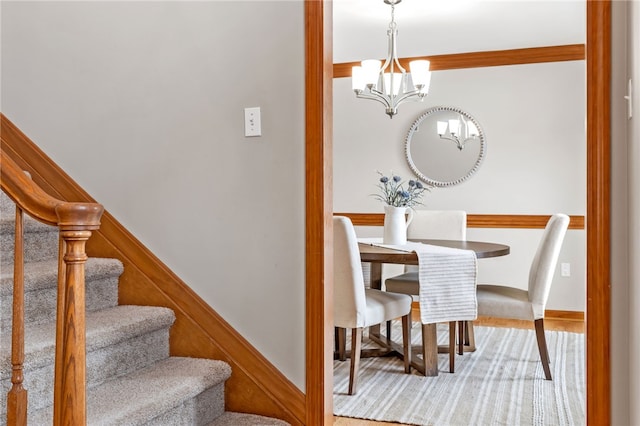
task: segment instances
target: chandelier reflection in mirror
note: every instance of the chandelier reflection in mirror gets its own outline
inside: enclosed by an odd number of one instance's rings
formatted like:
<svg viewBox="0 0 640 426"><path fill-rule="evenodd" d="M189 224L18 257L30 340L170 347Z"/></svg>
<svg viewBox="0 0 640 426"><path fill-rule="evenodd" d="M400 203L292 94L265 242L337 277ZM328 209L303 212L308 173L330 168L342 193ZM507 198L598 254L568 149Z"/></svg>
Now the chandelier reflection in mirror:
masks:
<svg viewBox="0 0 640 426"><path fill-rule="evenodd" d="M391 5L391 21L387 30L388 40L388 55L383 65L380 60L365 60L361 62L361 66L352 67L352 88L358 98L375 100L383 104L387 115L391 118L397 113L398 106L406 101L422 101L428 93L431 78L430 61L426 60L415 60L410 62L410 77L399 62L396 49L397 26L394 17L394 7L402 0L384 0L384 3ZM411 85L407 82L411 77Z"/></svg>
<svg viewBox="0 0 640 426"><path fill-rule="evenodd" d="M440 138L454 142L459 150L464 149L466 143L470 141L477 140L479 137L479 132L475 124L469 120L465 120L461 115L459 119L450 119L447 121L437 121L437 132Z"/></svg>

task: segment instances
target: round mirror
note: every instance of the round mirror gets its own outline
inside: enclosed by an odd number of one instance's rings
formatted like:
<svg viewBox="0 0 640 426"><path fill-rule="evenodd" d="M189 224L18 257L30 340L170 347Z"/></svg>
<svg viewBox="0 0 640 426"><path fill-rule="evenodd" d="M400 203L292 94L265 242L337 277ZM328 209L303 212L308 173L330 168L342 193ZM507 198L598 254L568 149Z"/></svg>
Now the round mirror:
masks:
<svg viewBox="0 0 640 426"><path fill-rule="evenodd" d="M483 131L478 122L469 114L455 107L440 106L429 109L414 121L406 137L405 152L408 163L415 174L426 183L439 187L444 187L457 184L467 179L475 173L482 162L486 152L486 143Z"/></svg>

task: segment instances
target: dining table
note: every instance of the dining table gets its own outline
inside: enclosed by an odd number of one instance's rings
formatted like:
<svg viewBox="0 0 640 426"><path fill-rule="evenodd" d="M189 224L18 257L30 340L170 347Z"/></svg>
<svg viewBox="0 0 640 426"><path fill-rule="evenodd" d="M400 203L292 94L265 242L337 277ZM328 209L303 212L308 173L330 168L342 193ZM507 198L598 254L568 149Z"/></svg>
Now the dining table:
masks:
<svg viewBox="0 0 640 426"><path fill-rule="evenodd" d="M370 289L382 289L382 264L396 264L419 265L418 254L414 251L403 251L378 245L374 239L359 239L360 261L370 263ZM411 239L408 241L457 249L474 251L477 259L491 258L508 255L510 251L509 245L491 242L462 240L420 239ZM448 346L437 346L436 324L427 324L428 336L423 336L425 346L427 347L423 362L417 361L416 356L412 356L411 365L426 376L437 376L438 372L437 363L437 354L450 351ZM402 358L402 348L390 338L390 328L388 324L386 337L380 333L380 325L376 325L369 328L369 338L383 348L381 351L371 350L368 356L395 355ZM475 351L475 342L472 322L465 328L464 347L465 352ZM422 346L412 348L412 353L422 353Z"/></svg>

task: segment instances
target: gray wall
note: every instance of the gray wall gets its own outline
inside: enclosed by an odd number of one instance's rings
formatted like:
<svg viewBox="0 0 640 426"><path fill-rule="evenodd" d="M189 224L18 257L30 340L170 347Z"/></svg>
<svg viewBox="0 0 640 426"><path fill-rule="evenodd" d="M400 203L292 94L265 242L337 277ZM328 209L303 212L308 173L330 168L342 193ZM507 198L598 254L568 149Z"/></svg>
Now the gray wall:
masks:
<svg viewBox="0 0 640 426"><path fill-rule="evenodd" d="M627 144L628 129L627 106L623 98L626 93L628 72L627 67L627 47L628 25L626 17L628 12L626 2L612 2L612 43L611 120L612 124L611 135L611 180L612 184L611 207L611 377L612 384L611 397L612 425L636 425L630 421L630 408L636 405L630 397L630 386L633 381L631 377L629 326L631 298L632 289L629 285L629 228L631 192L631 183L628 179L629 154L628 149L633 146Z"/></svg>
<svg viewBox="0 0 640 426"><path fill-rule="evenodd" d="M629 376L630 389L628 401L630 409L630 424L640 424L640 406L637 402L640 398L640 365L636 362L631 362L633 353L636 361L640 350L640 328L636 326L640 323L640 181L640 41L640 4L636 2L628 2L629 12L627 16L630 23L630 30L627 36L629 44L629 76L633 78L635 89L633 94L634 112L634 117L629 123L629 134L627 139L629 148L627 158L629 162L629 215L629 278L628 282L630 295L629 300L629 319L627 323L630 345L628 353Z"/></svg>
<svg viewBox="0 0 640 426"><path fill-rule="evenodd" d="M261 1L249 2L2 2L2 111L98 201L300 388L304 389L304 45L303 2ZM262 138L244 138L243 108L262 107Z"/></svg>
<svg viewBox="0 0 640 426"><path fill-rule="evenodd" d="M413 121L429 107L443 105L459 107L478 119L486 134L487 146L486 158L477 173L470 179L456 186L434 189L424 197L424 205L417 208L436 209L461 209L473 214L547 214L562 212L572 215L586 215L585 61L565 62L455 70L434 72L429 95L423 103L402 104L397 115L390 120L379 103L354 98L350 78L335 79L334 85L334 210L344 212L382 212L382 204L369 195L376 192L377 170L386 173L392 171L405 179L413 177L404 153L405 137ZM499 258L479 261L479 281L527 287L528 270L541 235L542 230L486 229L468 229L467 239L505 243L511 245L511 255ZM567 235L558 263L571 263L571 277L561 277L558 268L546 309L585 311L585 230L570 230ZM372 235L372 229L359 229L360 235Z"/></svg>
<svg viewBox="0 0 640 426"><path fill-rule="evenodd" d="M640 6L637 1L613 2L613 66L612 121L613 182L612 195L612 317L612 424L640 424L640 369L636 361L640 348L640 330L637 326L640 322L640 225L640 175L638 171L640 164L640 91L638 87L640 80ZM627 119L627 101L622 98L627 92L627 79L633 79L634 88L633 99L633 119Z"/></svg>

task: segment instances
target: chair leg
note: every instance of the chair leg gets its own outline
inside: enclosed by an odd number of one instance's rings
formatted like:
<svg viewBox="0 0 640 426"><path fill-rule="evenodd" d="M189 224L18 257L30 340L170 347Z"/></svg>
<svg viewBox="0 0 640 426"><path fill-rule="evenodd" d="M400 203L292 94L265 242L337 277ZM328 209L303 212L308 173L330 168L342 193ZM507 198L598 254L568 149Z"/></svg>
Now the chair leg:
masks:
<svg viewBox="0 0 640 426"><path fill-rule="evenodd" d="M353 396L356 392L358 379L358 374L361 351L362 335L362 328L353 328L352 331L351 360L350 367L349 385L349 389L348 394Z"/></svg>
<svg viewBox="0 0 640 426"><path fill-rule="evenodd" d="M405 373L411 373L411 352L412 354L411 345L411 326L412 328L411 315L409 314L402 317L403 344L403 348L404 368Z"/></svg>
<svg viewBox="0 0 640 426"><path fill-rule="evenodd" d="M346 342L346 329L337 327L336 326L335 331L336 348L338 353L338 358L341 362L346 360L346 352L345 348Z"/></svg>
<svg viewBox="0 0 640 426"><path fill-rule="evenodd" d="M391 329L392 331L391 321L387 321L386 324L386 336L388 341L391 341Z"/></svg>
<svg viewBox="0 0 640 426"><path fill-rule="evenodd" d="M456 326L457 322L452 320L449 324L449 346L448 350L449 354L449 369L450 373L454 373L455 369L455 357L456 335Z"/></svg>
<svg viewBox="0 0 640 426"><path fill-rule="evenodd" d="M463 355L464 351L465 335L465 329L467 325L467 321L460 321L456 324L458 324L458 353L459 355Z"/></svg>
<svg viewBox="0 0 640 426"><path fill-rule="evenodd" d="M538 346L540 357L542 362L546 380L552 380L549 364L550 362L548 350L546 342L544 327L544 323L543 319L538 319L534 321Z"/></svg>

